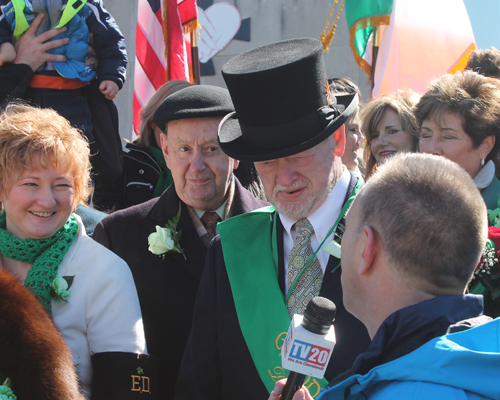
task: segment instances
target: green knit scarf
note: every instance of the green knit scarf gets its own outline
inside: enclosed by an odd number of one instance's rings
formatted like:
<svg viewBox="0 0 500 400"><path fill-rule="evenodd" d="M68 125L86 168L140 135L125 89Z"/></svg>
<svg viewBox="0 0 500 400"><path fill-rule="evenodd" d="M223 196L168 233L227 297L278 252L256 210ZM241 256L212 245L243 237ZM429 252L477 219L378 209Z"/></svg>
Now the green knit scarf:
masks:
<svg viewBox="0 0 500 400"><path fill-rule="evenodd" d="M6 231L6 216L5 212L0 214L0 251L3 255L16 261L32 264L25 281L24 286L31 290L51 315L51 285L58 273L58 269L63 259L77 235L78 231L78 222L72 214L63 227L52 236L46 239L19 239Z"/></svg>

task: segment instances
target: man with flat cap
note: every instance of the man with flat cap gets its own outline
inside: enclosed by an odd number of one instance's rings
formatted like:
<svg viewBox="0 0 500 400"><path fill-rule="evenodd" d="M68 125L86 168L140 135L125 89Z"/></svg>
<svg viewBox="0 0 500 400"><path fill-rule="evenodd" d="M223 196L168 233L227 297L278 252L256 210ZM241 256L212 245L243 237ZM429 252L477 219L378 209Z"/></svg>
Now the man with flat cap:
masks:
<svg viewBox="0 0 500 400"><path fill-rule="evenodd" d="M264 202L256 199L243 187L232 173L239 163L222 152L217 139L217 128L222 118L234 110L228 91L222 88L204 85L196 85L181 90L167 97L154 113L154 122L162 130L161 145L167 165L171 171L174 183L158 198L111 214L96 227L94 239L114 252L127 262L132 271L140 300L149 354L160 357L160 390L158 399L172 399L177 375L185 345L189 335L196 293L204 265L208 244L216 232L216 222L268 205Z"/></svg>
<svg viewBox="0 0 500 400"><path fill-rule="evenodd" d="M316 294L333 300L337 307L337 316L335 324L338 345L334 350L324 380L308 379L305 384L313 394L317 394L321 386L351 365L357 355L365 350L369 343L368 333L360 321L346 311L343 305L340 281L340 254L333 250L343 231L345 213L361 186L356 177L343 166L341 159L345 145L344 124L357 107L357 95L332 97L329 92L321 44L317 39L293 39L264 46L238 55L224 65L222 72L233 101L235 112L227 115L219 125L219 143L224 152L234 158L253 161L272 207L246 214L219 224L219 235L211 243L197 297L192 330L183 359L176 390L176 399L266 399L277 381L286 375L281 366L281 348L293 314L302 314L309 300Z"/></svg>

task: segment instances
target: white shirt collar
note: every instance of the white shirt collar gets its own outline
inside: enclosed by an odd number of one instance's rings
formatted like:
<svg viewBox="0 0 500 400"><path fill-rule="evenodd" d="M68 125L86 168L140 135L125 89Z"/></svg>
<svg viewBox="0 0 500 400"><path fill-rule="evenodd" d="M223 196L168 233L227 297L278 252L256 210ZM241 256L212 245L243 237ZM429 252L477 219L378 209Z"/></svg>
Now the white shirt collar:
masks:
<svg viewBox="0 0 500 400"><path fill-rule="evenodd" d="M315 211L307 217L313 227L316 234L323 240L340 213L348 188L350 181L350 172L344 167L343 173L321 206ZM279 214L280 219L285 230L289 234L291 234L291 229L296 220L293 220L281 214Z"/></svg>
<svg viewBox="0 0 500 400"><path fill-rule="evenodd" d="M225 210L227 202L227 198L224 202L218 209L214 210L204 210L196 208L193 207L194 210L199 219L201 220L201 218L206 211L213 211L217 213L222 220L224 220L225 214Z"/></svg>
<svg viewBox="0 0 500 400"><path fill-rule="evenodd" d="M311 237L311 244L315 252L321 243L325 238L341 211L349 186L351 176L347 168L343 167L343 173L321 206L315 211L307 217L314 229L314 233ZM288 256L293 246L295 239L295 230L292 231L292 226L297 221L280 214L279 216L284 228L284 249L285 265L287 270ZM329 258L329 254L323 251L318 251L317 257L324 272Z"/></svg>
<svg viewBox="0 0 500 400"><path fill-rule="evenodd" d="M489 186L495 176L495 167L494 163L491 159L482 168L479 172L474 179L474 182L476 186L479 190L483 189Z"/></svg>

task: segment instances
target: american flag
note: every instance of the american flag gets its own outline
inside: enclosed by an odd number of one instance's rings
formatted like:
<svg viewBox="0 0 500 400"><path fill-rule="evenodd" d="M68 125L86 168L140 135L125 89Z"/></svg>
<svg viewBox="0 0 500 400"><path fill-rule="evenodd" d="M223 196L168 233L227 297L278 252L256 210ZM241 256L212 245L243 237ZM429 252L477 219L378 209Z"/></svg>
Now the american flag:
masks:
<svg viewBox="0 0 500 400"><path fill-rule="evenodd" d="M192 82L192 67L190 33L197 28L198 20L196 0L138 0L138 20L136 30L136 49L134 83L133 110L133 125L136 136L139 132L140 124L140 111L159 87L169 80L180 79Z"/></svg>

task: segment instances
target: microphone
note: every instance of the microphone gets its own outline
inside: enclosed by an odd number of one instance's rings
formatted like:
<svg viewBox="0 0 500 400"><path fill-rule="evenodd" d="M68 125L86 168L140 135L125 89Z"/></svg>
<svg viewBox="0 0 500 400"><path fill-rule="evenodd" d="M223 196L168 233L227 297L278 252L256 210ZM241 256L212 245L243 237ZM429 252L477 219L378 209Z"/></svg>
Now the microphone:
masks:
<svg viewBox="0 0 500 400"><path fill-rule="evenodd" d="M336 341L333 323L336 313L336 306L332 301L326 298L317 296L309 301L303 315L294 314L282 350L282 367L290 372L280 400L291 400L294 394L302 385L306 376L322 379L334 348Z"/></svg>

